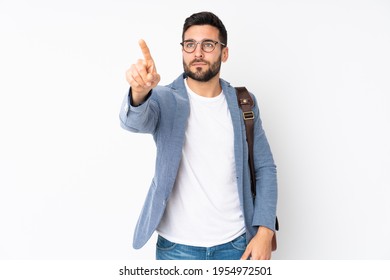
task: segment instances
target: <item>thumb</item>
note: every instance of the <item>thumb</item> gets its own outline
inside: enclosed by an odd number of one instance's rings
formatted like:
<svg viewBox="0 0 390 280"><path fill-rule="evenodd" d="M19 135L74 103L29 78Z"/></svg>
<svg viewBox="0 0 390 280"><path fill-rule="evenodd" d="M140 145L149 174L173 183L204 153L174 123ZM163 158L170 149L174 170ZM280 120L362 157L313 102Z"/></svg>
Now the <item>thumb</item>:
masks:
<svg viewBox="0 0 390 280"><path fill-rule="evenodd" d="M160 75L156 73L148 73L147 76L147 80L149 83L157 85L159 83L160 79Z"/></svg>
<svg viewBox="0 0 390 280"><path fill-rule="evenodd" d="M156 73L155 76L155 82L158 83L159 83L160 79L160 75Z"/></svg>

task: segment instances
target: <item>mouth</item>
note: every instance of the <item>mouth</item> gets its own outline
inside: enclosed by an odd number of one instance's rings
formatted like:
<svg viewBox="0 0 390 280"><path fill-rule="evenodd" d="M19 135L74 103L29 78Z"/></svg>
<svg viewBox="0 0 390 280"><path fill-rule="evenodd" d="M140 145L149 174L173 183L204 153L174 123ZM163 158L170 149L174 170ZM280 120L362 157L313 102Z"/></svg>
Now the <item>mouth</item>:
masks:
<svg viewBox="0 0 390 280"><path fill-rule="evenodd" d="M205 62L201 61L196 61L192 63L191 62L191 66L198 67L209 65Z"/></svg>

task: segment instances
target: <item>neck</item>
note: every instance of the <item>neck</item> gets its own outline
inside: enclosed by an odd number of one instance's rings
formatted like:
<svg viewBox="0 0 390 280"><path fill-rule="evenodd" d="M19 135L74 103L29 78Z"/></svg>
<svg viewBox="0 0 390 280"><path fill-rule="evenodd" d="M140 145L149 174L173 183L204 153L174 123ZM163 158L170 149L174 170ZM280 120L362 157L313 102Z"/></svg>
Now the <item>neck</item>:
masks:
<svg viewBox="0 0 390 280"><path fill-rule="evenodd" d="M197 94L201 96L210 98L218 96L221 93L222 89L219 80L219 75L217 75L210 80L206 82L200 82L190 78L189 76L187 79L187 83L190 89Z"/></svg>

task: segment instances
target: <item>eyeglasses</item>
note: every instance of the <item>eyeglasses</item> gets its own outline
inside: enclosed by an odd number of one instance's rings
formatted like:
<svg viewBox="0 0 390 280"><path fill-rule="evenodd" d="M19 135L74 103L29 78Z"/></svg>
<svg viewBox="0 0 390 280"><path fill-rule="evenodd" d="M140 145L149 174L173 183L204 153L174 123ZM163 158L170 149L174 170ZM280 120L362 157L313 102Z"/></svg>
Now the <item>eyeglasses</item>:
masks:
<svg viewBox="0 0 390 280"><path fill-rule="evenodd" d="M179 43L183 46L183 50L188 53L193 53L196 49L197 45L200 44L203 51L207 53L208 53L212 52L215 48L217 44L222 44L220 45L225 46L227 45L221 42L215 41L208 39L197 42L198 41L193 40L186 40L181 43Z"/></svg>

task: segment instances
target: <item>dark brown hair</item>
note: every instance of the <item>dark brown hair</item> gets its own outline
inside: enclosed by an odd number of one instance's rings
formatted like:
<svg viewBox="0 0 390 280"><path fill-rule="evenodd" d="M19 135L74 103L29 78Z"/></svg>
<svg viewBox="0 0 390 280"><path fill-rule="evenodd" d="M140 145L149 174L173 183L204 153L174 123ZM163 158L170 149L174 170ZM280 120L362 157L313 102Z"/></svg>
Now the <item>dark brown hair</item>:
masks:
<svg viewBox="0 0 390 280"><path fill-rule="evenodd" d="M219 40L226 45L227 45L227 32L225 27L221 20L214 14L210 12L201 12L193 14L185 20L183 28L182 36L182 40L184 40L184 34L191 26L198 25L210 25L216 27L219 31Z"/></svg>

